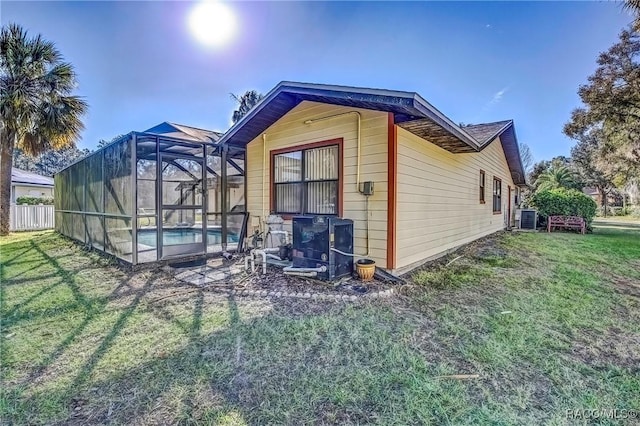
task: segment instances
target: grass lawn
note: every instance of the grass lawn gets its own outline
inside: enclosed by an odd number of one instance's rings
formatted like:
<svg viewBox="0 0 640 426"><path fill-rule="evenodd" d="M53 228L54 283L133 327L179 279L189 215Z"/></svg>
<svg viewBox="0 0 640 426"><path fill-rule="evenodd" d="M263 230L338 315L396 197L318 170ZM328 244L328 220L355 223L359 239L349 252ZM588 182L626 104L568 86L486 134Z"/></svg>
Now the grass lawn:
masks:
<svg viewBox="0 0 640 426"><path fill-rule="evenodd" d="M354 304L316 303L311 301L235 298L187 287L179 287L160 271L128 272L50 232L16 234L0 240L2 294L0 424L171 424L401 424L576 424L566 417L566 409L640 409L640 223L599 222L594 233L584 236L571 233L503 233L481 240L411 275L400 296L384 301ZM442 377L453 374L478 374L478 378L460 380ZM602 424L620 424L613 420L599 419Z"/></svg>

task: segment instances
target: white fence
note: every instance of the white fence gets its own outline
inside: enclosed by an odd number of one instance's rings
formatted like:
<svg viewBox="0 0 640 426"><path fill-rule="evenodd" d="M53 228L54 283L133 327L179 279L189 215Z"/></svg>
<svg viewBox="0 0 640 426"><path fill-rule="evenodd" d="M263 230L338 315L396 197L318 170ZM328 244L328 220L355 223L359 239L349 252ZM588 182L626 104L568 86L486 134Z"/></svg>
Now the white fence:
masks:
<svg viewBox="0 0 640 426"><path fill-rule="evenodd" d="M11 205L10 214L10 231L22 231L48 229L54 228L54 205Z"/></svg>

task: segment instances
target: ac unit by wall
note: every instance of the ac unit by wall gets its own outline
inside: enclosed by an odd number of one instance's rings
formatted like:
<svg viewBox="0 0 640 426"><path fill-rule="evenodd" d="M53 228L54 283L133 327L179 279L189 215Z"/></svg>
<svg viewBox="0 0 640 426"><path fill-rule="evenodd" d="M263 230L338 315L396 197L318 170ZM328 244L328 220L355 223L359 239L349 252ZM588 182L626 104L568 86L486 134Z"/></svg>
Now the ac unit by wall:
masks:
<svg viewBox="0 0 640 426"><path fill-rule="evenodd" d="M324 273L318 273L317 278L325 280L334 280L351 274L353 270L353 257L341 254L332 248L344 253L353 254L353 236L354 232L352 220L328 216L294 216L293 221L293 237L292 252L294 268L314 268L325 266L328 270Z"/></svg>
<svg viewBox="0 0 640 426"><path fill-rule="evenodd" d="M532 209L520 209L520 217L518 225L519 229L530 229L535 230L537 227L537 211ZM518 223L518 219L516 215L516 220Z"/></svg>

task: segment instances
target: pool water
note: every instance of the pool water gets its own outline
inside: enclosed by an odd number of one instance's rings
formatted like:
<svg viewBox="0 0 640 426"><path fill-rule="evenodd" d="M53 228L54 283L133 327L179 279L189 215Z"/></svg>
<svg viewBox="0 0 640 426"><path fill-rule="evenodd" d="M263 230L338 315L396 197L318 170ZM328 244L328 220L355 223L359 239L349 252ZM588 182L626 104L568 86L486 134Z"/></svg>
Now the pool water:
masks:
<svg viewBox="0 0 640 426"><path fill-rule="evenodd" d="M163 245L174 245L198 243L202 242L202 230L194 228L187 228L185 229L167 229L163 230ZM156 230L138 230L138 243L152 247L156 247L157 239ZM221 244L221 230L217 229L211 229L207 231L207 245ZM230 232L228 234L228 242L237 242L239 237L235 234Z"/></svg>

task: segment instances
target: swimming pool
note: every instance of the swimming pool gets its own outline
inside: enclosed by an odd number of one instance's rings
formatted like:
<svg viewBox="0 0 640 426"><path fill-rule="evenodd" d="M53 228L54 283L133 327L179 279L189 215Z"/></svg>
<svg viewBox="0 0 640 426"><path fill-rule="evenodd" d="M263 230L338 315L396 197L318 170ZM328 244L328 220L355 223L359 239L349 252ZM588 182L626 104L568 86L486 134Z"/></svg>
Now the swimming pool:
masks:
<svg viewBox="0 0 640 426"><path fill-rule="evenodd" d="M195 228L184 228L180 229L163 229L163 246L171 245L190 244L202 242L202 230ZM142 229L138 231L138 244L145 245L151 247L157 247L156 229ZM209 229L207 232L207 245L211 245L220 244L222 239L220 229ZM228 242L238 242L238 236L234 233L228 232Z"/></svg>

